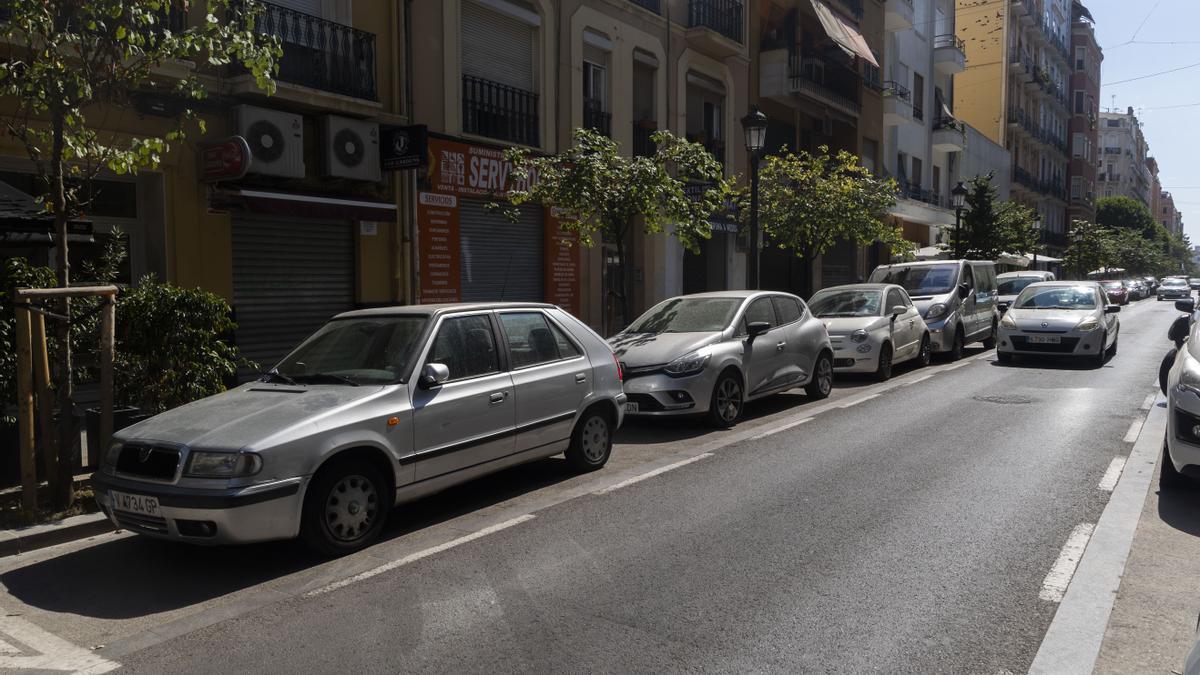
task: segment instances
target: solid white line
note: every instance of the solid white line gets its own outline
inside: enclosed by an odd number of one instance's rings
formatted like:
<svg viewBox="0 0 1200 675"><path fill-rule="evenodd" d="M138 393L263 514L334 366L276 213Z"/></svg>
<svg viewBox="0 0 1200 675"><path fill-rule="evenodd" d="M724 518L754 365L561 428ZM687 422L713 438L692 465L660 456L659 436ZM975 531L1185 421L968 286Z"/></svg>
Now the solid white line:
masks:
<svg viewBox="0 0 1200 675"><path fill-rule="evenodd" d="M533 514L526 514L507 521L487 527L475 532L430 548L408 555L353 576L327 585L304 594L304 597L312 597L324 594L370 578L408 564L511 527L535 518Z"/></svg>
<svg viewBox="0 0 1200 675"><path fill-rule="evenodd" d="M858 398L837 406L839 408L848 408L878 397L882 394L877 393Z"/></svg>
<svg viewBox="0 0 1200 675"><path fill-rule="evenodd" d="M970 364L970 360L963 360L951 365L942 368L940 372L944 372L951 371L956 369L961 368Z"/></svg>
<svg viewBox="0 0 1200 675"><path fill-rule="evenodd" d="M1149 410L1152 406L1158 394L1157 392L1148 395L1139 409L1143 410Z"/></svg>
<svg viewBox="0 0 1200 675"><path fill-rule="evenodd" d="M922 382L927 380L933 377L937 373L929 373L903 383L902 386L908 386Z"/></svg>
<svg viewBox="0 0 1200 675"><path fill-rule="evenodd" d="M813 417L806 418L773 428L767 431L751 437L749 440L753 441L762 439L772 435L798 426L806 423L812 421Z"/></svg>
<svg viewBox="0 0 1200 675"><path fill-rule="evenodd" d="M1145 421L1144 418L1134 419L1123 438L1123 442L1128 443L1132 443L1136 442L1142 427Z"/></svg>
<svg viewBox="0 0 1200 675"><path fill-rule="evenodd" d="M1118 457L1113 459L1098 485L1098 489L1105 491L1110 492L1114 489L1120 477L1126 462L1126 458Z"/></svg>
<svg viewBox="0 0 1200 675"><path fill-rule="evenodd" d="M1094 524L1083 523L1076 526L1072 531L1062 549L1058 558L1045 578L1038 596L1041 600L1058 603L1062 601L1063 597L1095 527Z"/></svg>
<svg viewBox="0 0 1200 675"><path fill-rule="evenodd" d="M713 456L713 453L709 452L698 455L670 464L655 469L648 472L592 492L597 495L603 495L664 473L700 460Z"/></svg>

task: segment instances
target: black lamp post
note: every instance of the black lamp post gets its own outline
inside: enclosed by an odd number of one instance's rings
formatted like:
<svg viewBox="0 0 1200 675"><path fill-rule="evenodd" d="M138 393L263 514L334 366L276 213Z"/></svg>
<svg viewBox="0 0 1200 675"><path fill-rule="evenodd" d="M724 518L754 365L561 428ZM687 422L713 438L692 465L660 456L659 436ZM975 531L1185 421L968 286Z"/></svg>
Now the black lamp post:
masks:
<svg viewBox="0 0 1200 675"><path fill-rule="evenodd" d="M1037 214L1033 223L1034 227L1037 232L1037 238L1033 253L1033 269L1037 270L1038 258L1038 249L1040 248L1042 241L1042 218L1040 214Z"/></svg>
<svg viewBox="0 0 1200 675"><path fill-rule="evenodd" d="M1083 262L1083 256L1082 247L1085 237L1081 228L1077 228L1071 237L1075 245L1076 269L1077 278L1084 279Z"/></svg>
<svg viewBox="0 0 1200 675"><path fill-rule="evenodd" d="M754 290L760 287L759 263L760 252L758 214L758 157L765 145L768 118L759 109L757 105L752 105L748 114L741 119L745 138L745 145L748 155L751 177L750 230L750 248L747 266L747 288Z"/></svg>
<svg viewBox="0 0 1200 675"><path fill-rule="evenodd" d="M954 256L956 259L961 258L961 223L964 201L968 191L963 181L958 181L954 188L951 189L952 201L955 211L956 220L955 225L955 235Z"/></svg>

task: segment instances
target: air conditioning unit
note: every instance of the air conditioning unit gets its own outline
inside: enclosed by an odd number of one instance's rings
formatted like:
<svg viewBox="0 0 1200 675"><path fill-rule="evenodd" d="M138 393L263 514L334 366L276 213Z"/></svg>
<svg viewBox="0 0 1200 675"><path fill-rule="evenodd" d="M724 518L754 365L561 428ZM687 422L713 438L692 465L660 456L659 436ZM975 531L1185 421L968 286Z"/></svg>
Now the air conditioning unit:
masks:
<svg viewBox="0 0 1200 675"><path fill-rule="evenodd" d="M330 115L322 118L322 172L325 176L349 178L357 180L377 182L381 179L379 148L379 127L377 123Z"/></svg>
<svg viewBox="0 0 1200 675"><path fill-rule="evenodd" d="M237 133L246 139L253 156L248 173L274 176L303 178L305 174L303 154L303 119L301 115L247 105L240 105L234 107Z"/></svg>

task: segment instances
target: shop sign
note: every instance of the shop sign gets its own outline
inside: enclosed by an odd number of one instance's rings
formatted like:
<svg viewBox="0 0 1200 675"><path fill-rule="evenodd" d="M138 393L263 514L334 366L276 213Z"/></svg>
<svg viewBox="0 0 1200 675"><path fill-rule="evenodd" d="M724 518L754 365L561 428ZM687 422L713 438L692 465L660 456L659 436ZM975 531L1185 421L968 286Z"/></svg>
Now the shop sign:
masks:
<svg viewBox="0 0 1200 675"><path fill-rule="evenodd" d="M240 179L246 175L251 162L251 153L247 142L242 136L235 136L213 143L200 144L200 159L201 181L206 182L214 182Z"/></svg>
<svg viewBox="0 0 1200 675"><path fill-rule="evenodd" d="M428 183L432 191L436 192L476 198L503 199L507 191L528 189L530 181L516 181L512 176L512 164L506 160L502 149L474 145L438 138L428 138Z"/></svg>
<svg viewBox="0 0 1200 675"><path fill-rule="evenodd" d="M405 126L383 127L381 131L380 158L381 168L386 171L417 169L426 163L428 132L426 125Z"/></svg>
<svg viewBox="0 0 1200 675"><path fill-rule="evenodd" d="M544 220L545 235L544 246L544 283L545 301L558 306L572 315L580 316L580 245L578 233L562 230L557 209L546 209Z"/></svg>
<svg viewBox="0 0 1200 675"><path fill-rule="evenodd" d="M419 303L459 302L461 294L459 216L457 196L424 192L420 192L417 201L417 219L419 247Z"/></svg>

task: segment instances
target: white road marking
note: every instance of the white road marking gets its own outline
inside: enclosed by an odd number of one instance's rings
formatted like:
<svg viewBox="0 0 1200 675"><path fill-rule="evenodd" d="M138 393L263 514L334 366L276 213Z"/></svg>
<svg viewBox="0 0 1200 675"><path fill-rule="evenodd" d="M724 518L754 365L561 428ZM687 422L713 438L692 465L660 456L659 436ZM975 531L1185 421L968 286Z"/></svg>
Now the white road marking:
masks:
<svg viewBox="0 0 1200 675"><path fill-rule="evenodd" d="M1137 440L1143 425L1145 421L1144 418L1134 419L1123 438L1123 442L1128 443L1135 443Z"/></svg>
<svg viewBox="0 0 1200 675"><path fill-rule="evenodd" d="M1056 603L1061 602L1069 585L1094 529L1095 524L1085 523L1076 526L1072 531L1054 564L1044 580L1038 597L1042 600Z"/></svg>
<svg viewBox="0 0 1200 675"><path fill-rule="evenodd" d="M1098 485L1098 489L1109 492L1113 491L1120 477L1126 462L1126 458L1118 457L1113 459Z"/></svg>
<svg viewBox="0 0 1200 675"><path fill-rule="evenodd" d="M700 460L713 456L712 452L708 452L660 467L640 475L625 480L598 490L594 491L593 494L600 495L606 494L625 487L662 474Z"/></svg>
<svg viewBox="0 0 1200 675"><path fill-rule="evenodd" d="M811 421L815 418L812 417L809 417L773 428L750 438L751 441L763 439L777 433L793 428Z"/></svg>
<svg viewBox="0 0 1200 675"><path fill-rule="evenodd" d="M952 365L947 366L941 369L941 372L945 372L954 370L966 366L970 364L970 360L964 360Z"/></svg>
<svg viewBox="0 0 1200 675"><path fill-rule="evenodd" d="M535 518L534 514L526 514L501 523L487 527L475 532L430 548L408 555L358 574L305 593L303 597L313 597L327 593L373 577L383 573L475 540L522 523Z"/></svg>
<svg viewBox="0 0 1200 675"><path fill-rule="evenodd" d="M837 406L839 408L847 408L855 406L866 401L877 398L882 394L878 393L865 396L847 402Z"/></svg>
<svg viewBox="0 0 1200 675"><path fill-rule="evenodd" d="M903 383L902 386L907 386L919 383L927 380L933 377L937 373L929 373L916 378Z"/></svg>
<svg viewBox="0 0 1200 675"><path fill-rule="evenodd" d="M1154 402L1157 397L1157 393L1153 393L1148 395L1141 406L1140 410L1149 410L1152 406Z"/></svg>
<svg viewBox="0 0 1200 675"><path fill-rule="evenodd" d="M4 653L0 655L0 669L9 669L24 672L43 670L96 674L108 672L119 668L120 664L105 659L88 650L70 643L44 630L21 617L0 615L0 633L25 646L27 650L19 649L4 640Z"/></svg>

